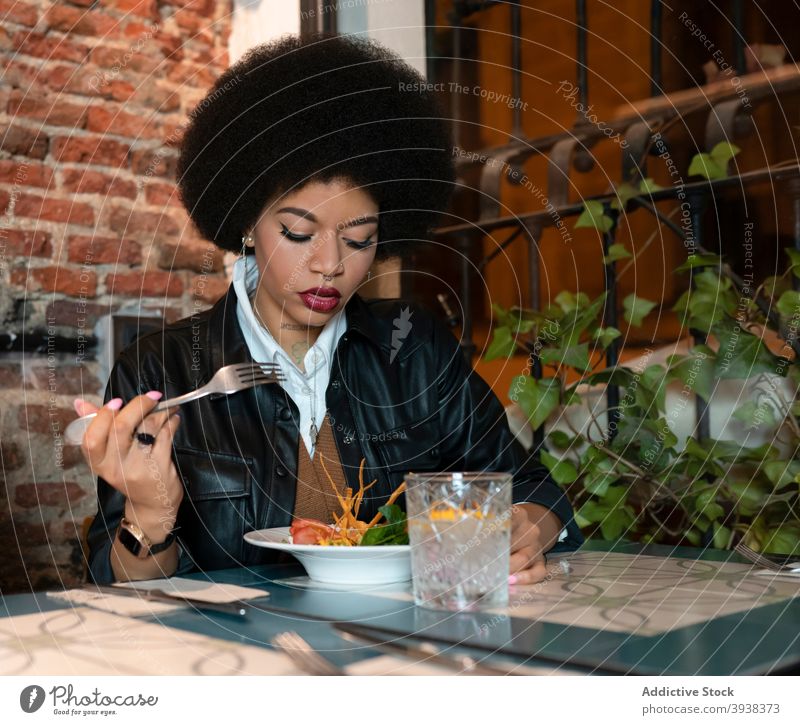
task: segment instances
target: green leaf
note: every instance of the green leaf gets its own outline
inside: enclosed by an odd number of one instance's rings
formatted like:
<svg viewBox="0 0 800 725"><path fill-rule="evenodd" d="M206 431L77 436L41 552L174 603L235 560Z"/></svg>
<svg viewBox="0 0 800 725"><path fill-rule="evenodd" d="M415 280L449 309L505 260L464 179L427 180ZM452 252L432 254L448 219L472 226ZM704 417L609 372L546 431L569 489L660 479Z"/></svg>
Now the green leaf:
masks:
<svg viewBox="0 0 800 725"><path fill-rule="evenodd" d="M786 290L780 297L776 305L776 309L783 315L790 318L800 315L800 292L793 290Z"/></svg>
<svg viewBox="0 0 800 725"><path fill-rule="evenodd" d="M545 378L538 380L530 376L522 375L514 378L509 396L512 401L517 402L528 418L533 430L538 429L558 406L560 398L560 380L556 378Z"/></svg>
<svg viewBox="0 0 800 725"><path fill-rule="evenodd" d="M608 264L615 261L632 257L631 253L627 250L623 244L616 243L609 246L608 254L603 257L604 264Z"/></svg>
<svg viewBox="0 0 800 725"><path fill-rule="evenodd" d="M663 187L658 184L650 177L645 177L647 178L642 179L639 185L640 192L647 194L651 194L663 189Z"/></svg>
<svg viewBox="0 0 800 725"><path fill-rule="evenodd" d="M715 376L720 379L745 379L763 372L770 372L775 373L778 369L778 358L772 354L759 338L744 329L732 318L725 316L711 328L719 343L715 369Z"/></svg>
<svg viewBox="0 0 800 725"><path fill-rule="evenodd" d="M560 459L543 450L541 452L541 461L547 467L556 483L561 485L572 483L577 479L578 473L577 469L573 463L567 459Z"/></svg>
<svg viewBox="0 0 800 725"><path fill-rule="evenodd" d="M563 431L555 430L548 433L548 440L556 447L563 450L568 449L572 444L575 439L575 437Z"/></svg>
<svg viewBox="0 0 800 725"><path fill-rule="evenodd" d="M593 335L593 340L598 340L604 349L608 347L616 338L620 337L622 333L616 328L610 326L603 328L597 328Z"/></svg>
<svg viewBox="0 0 800 725"><path fill-rule="evenodd" d="M762 550L773 553L794 556L800 553L800 527L795 523L787 523L780 526L775 531L767 532Z"/></svg>
<svg viewBox="0 0 800 725"><path fill-rule="evenodd" d="M359 546L396 545L409 544L407 529L407 516L397 504L380 506L379 510L387 520L386 524L373 526L364 533L360 542Z"/></svg>
<svg viewBox="0 0 800 725"><path fill-rule="evenodd" d="M715 521L713 524L713 541L715 548L722 549L727 548L728 543L730 540L730 529L723 525Z"/></svg>
<svg viewBox="0 0 800 725"><path fill-rule="evenodd" d="M516 349L516 342L511 334L511 330L507 327L495 327L493 334L493 338L484 356L484 360L488 361L499 358L507 358L513 355Z"/></svg>
<svg viewBox="0 0 800 725"><path fill-rule="evenodd" d="M722 264L722 259L719 255L707 254L690 254L685 261L674 270L675 273L687 271L701 267L710 266L718 266Z"/></svg>
<svg viewBox="0 0 800 725"><path fill-rule="evenodd" d="M674 356L670 363L670 367L667 376L669 380L677 379L683 383L690 391L695 393L706 401L710 400L715 384L715 378L714 374L716 357L713 351L705 345L698 345L693 347L686 356Z"/></svg>
<svg viewBox="0 0 800 725"><path fill-rule="evenodd" d="M764 425L772 427L777 423L774 407L766 401L757 402L752 400L746 402L737 408L732 417L746 424L746 430L755 429Z"/></svg>
<svg viewBox="0 0 800 725"><path fill-rule="evenodd" d="M611 203L612 208L620 211L624 210L629 200L639 195L639 190L629 183L625 182L617 186L615 190L616 196Z"/></svg>
<svg viewBox="0 0 800 725"><path fill-rule="evenodd" d="M715 145L710 154L714 161L722 167L725 168L729 160L739 154L742 149L727 141L721 141Z"/></svg>
<svg viewBox="0 0 800 725"><path fill-rule="evenodd" d="M588 492L602 498L606 495L610 486L620 478L619 473L616 472L613 462L603 453L598 450L599 456L595 453L595 457L586 465L587 470L582 481L584 489Z"/></svg>
<svg viewBox="0 0 800 725"><path fill-rule="evenodd" d="M637 297L634 293L630 293L623 301L624 313L624 317L627 322L634 326L640 326L644 318L656 307L656 303L642 298Z"/></svg>
<svg viewBox="0 0 800 725"><path fill-rule="evenodd" d="M545 349L540 353L540 357L543 363L549 365L564 365L576 368L582 372L588 370L590 366L589 364L588 343L581 344L564 347Z"/></svg>
<svg viewBox="0 0 800 725"><path fill-rule="evenodd" d="M727 169L725 165L721 165L710 155L706 153L698 153L692 158L688 172L689 177L698 175L710 180L719 179L727 178Z"/></svg>
<svg viewBox="0 0 800 725"><path fill-rule="evenodd" d="M584 210L578 218L575 224L575 228L593 228L604 233L610 231L614 224L613 220L604 213L604 208L601 202L593 200L589 200L584 203Z"/></svg>
<svg viewBox="0 0 800 725"><path fill-rule="evenodd" d="M790 268L794 276L800 277L800 251L790 247L783 249L789 258L790 262Z"/></svg>
<svg viewBox="0 0 800 725"><path fill-rule="evenodd" d="M800 474L800 461L791 460L789 461L770 461L762 465L762 469L764 473L776 490L781 488L794 482L795 475Z"/></svg>

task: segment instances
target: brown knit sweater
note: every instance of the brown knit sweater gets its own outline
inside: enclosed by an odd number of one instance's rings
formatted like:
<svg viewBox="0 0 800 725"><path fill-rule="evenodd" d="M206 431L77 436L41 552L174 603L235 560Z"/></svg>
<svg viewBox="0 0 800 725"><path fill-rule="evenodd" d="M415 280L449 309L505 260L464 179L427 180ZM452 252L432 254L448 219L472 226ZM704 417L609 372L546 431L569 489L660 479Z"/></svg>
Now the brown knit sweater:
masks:
<svg viewBox="0 0 800 725"><path fill-rule="evenodd" d="M322 461L336 485L339 492L343 494L345 478L335 441L328 413L326 412L317 440L313 460L309 455L303 441L299 440L296 494L293 517L313 518L326 523L333 523L333 514L341 514L341 507L329 479L322 466Z"/></svg>

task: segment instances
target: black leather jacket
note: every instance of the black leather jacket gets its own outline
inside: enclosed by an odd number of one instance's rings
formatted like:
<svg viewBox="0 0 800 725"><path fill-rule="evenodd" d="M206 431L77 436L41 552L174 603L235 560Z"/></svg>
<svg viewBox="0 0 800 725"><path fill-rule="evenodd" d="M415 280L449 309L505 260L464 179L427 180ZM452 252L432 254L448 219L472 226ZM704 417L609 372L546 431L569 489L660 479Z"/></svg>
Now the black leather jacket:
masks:
<svg viewBox="0 0 800 725"><path fill-rule="evenodd" d="M335 351L325 400L348 485L357 490L360 461L366 457L364 481L379 480L363 500L360 518L371 518L409 471L514 471L514 502L536 502L552 509L567 527L568 538L556 546L560 550L573 549L583 541L568 501L543 466L527 455L510 432L502 405L484 381L467 364L455 336L423 306L398 300L365 300L354 294L345 306L348 326ZM247 545L242 536L250 530L289 525L294 504L298 444L302 445L297 426L298 407L279 385L265 385L229 396L207 397L181 407L182 421L175 436L173 458L187 490L178 513L180 556L178 573L275 562L275 552ZM129 399L148 390L161 390L166 398L182 394L203 384L223 365L252 360L237 321L235 293L231 285L227 294L208 311L167 326L163 331L142 336L121 354L111 373L105 397ZM111 544L124 509L124 496L98 478L99 509L88 534L90 574L98 584L114 580L109 558ZM393 323L407 305L411 309L410 332L401 340Z"/></svg>

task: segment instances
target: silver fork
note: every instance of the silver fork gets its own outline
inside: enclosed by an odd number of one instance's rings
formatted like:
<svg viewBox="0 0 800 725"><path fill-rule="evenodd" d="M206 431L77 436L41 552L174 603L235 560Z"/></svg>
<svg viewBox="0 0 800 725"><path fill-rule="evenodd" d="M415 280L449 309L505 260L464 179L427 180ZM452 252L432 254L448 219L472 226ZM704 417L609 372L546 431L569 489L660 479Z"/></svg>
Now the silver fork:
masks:
<svg viewBox="0 0 800 725"><path fill-rule="evenodd" d="M248 363L227 365L217 371L208 383L193 391L161 402L150 412L157 412L213 394L230 394L262 384L282 382L285 378L275 363ZM85 433L96 414L92 413L72 421L64 431L64 442L69 445L81 445Z"/></svg>
<svg viewBox="0 0 800 725"><path fill-rule="evenodd" d="M310 644L294 631L286 631L274 636L271 640L272 645L286 654L298 668L309 675L322 676L338 676L347 674L343 669L336 666L317 652Z"/></svg>
<svg viewBox="0 0 800 725"><path fill-rule="evenodd" d="M753 563L768 570L778 572L789 572L800 569L800 562L795 562L787 564L780 564L773 561L740 542L735 546L734 550Z"/></svg>

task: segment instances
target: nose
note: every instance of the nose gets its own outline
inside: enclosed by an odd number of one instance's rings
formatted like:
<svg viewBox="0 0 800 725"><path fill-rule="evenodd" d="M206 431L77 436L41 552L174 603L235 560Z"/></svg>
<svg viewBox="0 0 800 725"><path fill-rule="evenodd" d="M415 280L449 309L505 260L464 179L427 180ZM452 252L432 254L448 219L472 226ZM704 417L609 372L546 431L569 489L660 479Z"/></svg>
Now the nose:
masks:
<svg viewBox="0 0 800 725"><path fill-rule="evenodd" d="M339 247L338 241L335 234L329 233L319 242L311 261L309 267L312 272L319 273L326 277L331 278L343 273L344 269Z"/></svg>

